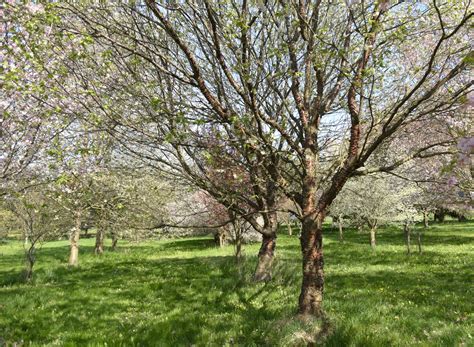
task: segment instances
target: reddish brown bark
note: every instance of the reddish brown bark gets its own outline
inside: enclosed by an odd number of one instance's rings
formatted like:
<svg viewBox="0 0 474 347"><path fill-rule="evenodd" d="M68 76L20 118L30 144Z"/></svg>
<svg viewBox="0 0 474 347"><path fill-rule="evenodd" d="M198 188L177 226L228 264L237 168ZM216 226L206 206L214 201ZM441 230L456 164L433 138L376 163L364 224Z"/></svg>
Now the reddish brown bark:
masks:
<svg viewBox="0 0 474 347"><path fill-rule="evenodd" d="M324 313L322 306L324 286L324 265L322 237L322 222L324 218L322 214L318 214L316 218L309 216L304 219L302 224L301 247L303 255L303 277L301 291L299 298L299 314L308 315L320 316Z"/></svg>

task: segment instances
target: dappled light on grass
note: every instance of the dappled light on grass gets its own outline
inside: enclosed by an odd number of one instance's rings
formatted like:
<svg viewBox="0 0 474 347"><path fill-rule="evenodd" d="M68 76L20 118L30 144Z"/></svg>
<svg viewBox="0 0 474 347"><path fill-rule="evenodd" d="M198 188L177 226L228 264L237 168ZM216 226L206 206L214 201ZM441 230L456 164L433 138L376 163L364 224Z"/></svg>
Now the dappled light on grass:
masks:
<svg viewBox="0 0 474 347"><path fill-rule="evenodd" d="M101 257L93 256L93 240L83 240L79 268L70 268L64 265L68 254L67 243L62 241L46 244L38 253L37 269L31 286L21 282L22 250L20 243L10 242L0 246L1 339L10 343L28 341L40 344L82 344L86 343L136 345L303 345L321 342L328 346L439 345L472 344L473 310L472 272L474 255L474 224L435 225L424 237L425 254L407 256L401 229L387 228L380 231L376 252L371 252L367 234L347 230L344 244L337 240L337 232L330 229L325 230L326 262L325 320L303 321L296 316L296 303L301 279L298 236L279 235L273 280L266 283L254 283L251 278L259 244L245 246L245 260L238 265L232 255L233 247L216 248L208 237L146 242L138 244L123 243L117 252L107 252Z"/></svg>

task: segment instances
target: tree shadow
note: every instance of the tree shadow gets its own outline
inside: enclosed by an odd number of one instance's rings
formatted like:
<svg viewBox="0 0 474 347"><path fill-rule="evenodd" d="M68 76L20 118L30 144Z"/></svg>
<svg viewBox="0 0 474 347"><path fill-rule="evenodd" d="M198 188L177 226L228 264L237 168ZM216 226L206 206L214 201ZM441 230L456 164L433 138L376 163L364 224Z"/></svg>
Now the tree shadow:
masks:
<svg viewBox="0 0 474 347"><path fill-rule="evenodd" d="M255 300L263 298L274 289L275 283L258 285L251 282L248 276L237 273L233 256L219 257L204 257L188 259L162 259L156 260L138 259L116 262L98 262L84 268L71 269L63 265L53 269L46 286L19 286L6 290L3 294L29 299L17 304L20 311L33 309L36 314L18 317L6 317L6 323L12 330L7 329L6 336L15 341L14 336L27 336L26 340L43 343L54 343L54 337L64 332L80 331L82 333L68 335L67 343L81 344L92 340L112 344L157 345L190 345L197 342L216 341L223 344L227 343L225 331L231 317L241 330L234 338L234 343L249 341L264 343L264 334L255 332L255 326L264 326L275 318L273 308L255 304ZM252 261L245 265L244 273L251 273ZM37 276L44 276L45 269L40 269ZM61 319L55 319L57 312L61 312ZM34 298L40 298L40 302L30 302Z"/></svg>

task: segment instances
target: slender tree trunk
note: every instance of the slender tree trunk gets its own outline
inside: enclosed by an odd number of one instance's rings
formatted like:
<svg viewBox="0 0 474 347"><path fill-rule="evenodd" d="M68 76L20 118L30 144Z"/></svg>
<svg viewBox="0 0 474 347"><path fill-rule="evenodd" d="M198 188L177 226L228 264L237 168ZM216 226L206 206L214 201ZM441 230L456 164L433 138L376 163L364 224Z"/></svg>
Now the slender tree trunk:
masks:
<svg viewBox="0 0 474 347"><path fill-rule="evenodd" d="M376 227L372 226L370 230L370 244L373 250L375 250L376 246Z"/></svg>
<svg viewBox="0 0 474 347"><path fill-rule="evenodd" d="M258 260L256 269L254 275L254 280L258 282L261 281L267 281L271 280L272 276L272 266L274 258L274 253L276 245L276 234L277 233L273 232L268 235L263 233L262 239L262 243L258 255Z"/></svg>
<svg viewBox="0 0 474 347"><path fill-rule="evenodd" d="M218 236L219 246L221 249L224 245L224 239L223 234L219 233Z"/></svg>
<svg viewBox="0 0 474 347"><path fill-rule="evenodd" d="M96 232L96 239L94 252L96 255L100 255L103 254L104 250L104 235L105 237L104 229L100 228L98 228Z"/></svg>
<svg viewBox="0 0 474 347"><path fill-rule="evenodd" d="M25 278L26 282L30 282L32 278L33 274L33 269L35 262L36 258L35 257L35 253L36 249L34 245L31 245L26 253L26 269Z"/></svg>
<svg viewBox="0 0 474 347"><path fill-rule="evenodd" d="M236 234L236 241L235 254L237 261L240 261L242 256L242 235L240 234Z"/></svg>
<svg viewBox="0 0 474 347"><path fill-rule="evenodd" d="M235 218L232 224L233 228L234 239L234 243L235 257L237 261L239 264L242 256L242 245L243 231L241 223L241 221Z"/></svg>
<svg viewBox="0 0 474 347"><path fill-rule="evenodd" d="M114 251L115 251L117 246L118 238L115 232L114 231L111 235L112 237L112 241L111 250Z"/></svg>
<svg viewBox="0 0 474 347"><path fill-rule="evenodd" d="M322 307L324 284L324 262L322 245L322 224L324 217L320 211L315 219L312 215L304 217L302 224L302 234L300 240L303 257L303 278L300 296L299 297L299 313L303 315L310 315L321 316L323 313Z"/></svg>
<svg viewBox="0 0 474 347"><path fill-rule="evenodd" d="M344 241L343 228L343 219L342 215L339 215L338 218L339 237L339 241L343 242Z"/></svg>
<svg viewBox="0 0 474 347"><path fill-rule="evenodd" d="M404 225L405 239L406 237L407 253L410 254L411 254L411 237L410 228L407 220Z"/></svg>
<svg viewBox="0 0 474 347"><path fill-rule="evenodd" d="M79 211L76 215L75 220L75 226L72 230L70 234L70 253L69 260L68 264L71 266L77 266L78 264L79 246L79 242L81 226L81 220L82 216L80 212Z"/></svg>
<svg viewBox="0 0 474 347"><path fill-rule="evenodd" d="M291 222L288 222L287 225L288 235L291 236L292 236L292 229Z"/></svg>
<svg viewBox="0 0 474 347"><path fill-rule="evenodd" d="M423 211L423 219L424 227L427 228L429 227L428 213L427 211Z"/></svg>
<svg viewBox="0 0 474 347"><path fill-rule="evenodd" d="M419 230L418 229L417 236L417 241L419 254L422 254L422 232Z"/></svg>

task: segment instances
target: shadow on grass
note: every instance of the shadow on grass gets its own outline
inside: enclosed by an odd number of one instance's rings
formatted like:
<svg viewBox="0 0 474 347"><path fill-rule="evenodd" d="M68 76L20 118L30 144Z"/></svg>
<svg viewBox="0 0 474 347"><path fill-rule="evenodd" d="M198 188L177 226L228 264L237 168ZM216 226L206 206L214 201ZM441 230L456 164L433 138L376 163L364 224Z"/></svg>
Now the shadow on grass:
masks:
<svg viewBox="0 0 474 347"><path fill-rule="evenodd" d="M23 286L6 289L4 293L11 297L22 297L25 301L16 303L22 315L7 317L7 341L14 341L20 337L30 342L53 343L53 337L62 332L82 332L68 336L66 341L78 344L93 340L111 343L130 343L142 345L189 345L197 342L219 341L224 344L229 342L225 338L230 320L241 328L233 342L256 341L264 344L262 331L255 333L255 326L264 326L274 318L275 309L253 304L258 298L265 297L275 284L271 283L256 285L236 271L234 257L206 257L190 259L175 259L123 261L115 263L100 262L86 268L71 269L64 266L56 268L50 273L46 286ZM42 269L36 276L44 277L46 273ZM57 312L61 312L61 319L54 319ZM26 312L34 306L34 315ZM98 336L90 335L92 331L99 332ZM245 274L251 269L246 267ZM40 296L40 302L34 302ZM99 339L102 333L104 340Z"/></svg>
<svg viewBox="0 0 474 347"><path fill-rule="evenodd" d="M167 241L161 245L161 249L171 252L176 252L185 251L190 252L198 250L200 251L209 248L215 248L216 246L215 241L209 237L210 238L186 239L180 239L171 241Z"/></svg>
<svg viewBox="0 0 474 347"><path fill-rule="evenodd" d="M81 246L81 265L77 268L69 268L64 264L68 253L67 246L44 248L40 251L46 266L38 267L36 274L37 281L31 286L13 284L0 288L1 302L0 326L4 328L0 337L12 343L22 340L48 344L84 344L185 346L196 345L285 345L287 336L293 336L295 332L275 325L276 321L287 321L290 327L294 318L301 277L300 251L298 238L282 237L278 239L274 280L265 284L253 284L250 279L257 258L250 257L238 268L232 256L197 256L188 259L176 258L154 259L161 253L214 249L213 239L182 239L120 248L118 252L108 253L101 257L93 257L91 246ZM460 253L450 257L437 252L428 252L421 257L407 257L403 252L387 249L373 254L361 234L354 233L344 245L334 241L326 245L326 309L329 315L335 317L325 343L330 346L375 346L400 344L394 334L404 329L407 336L413 335L422 340L424 330L440 324L456 324L462 314L473 311L472 294L466 284L472 276L472 264L468 254ZM4 282L13 271L0 272L0 282ZM380 324L389 331L376 330Z"/></svg>

